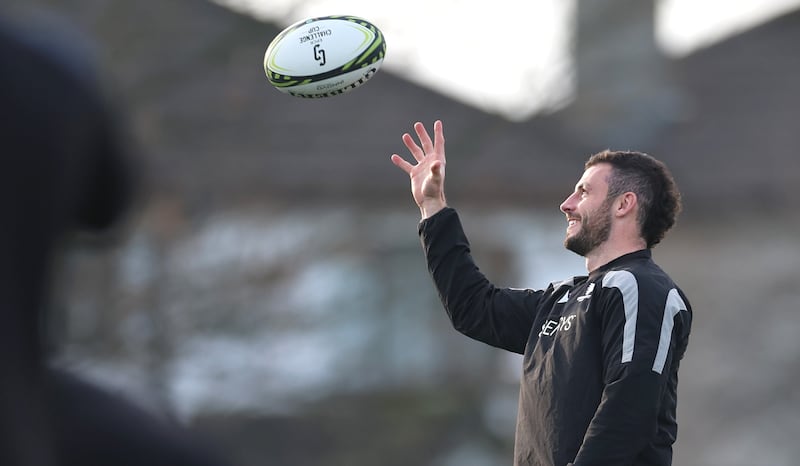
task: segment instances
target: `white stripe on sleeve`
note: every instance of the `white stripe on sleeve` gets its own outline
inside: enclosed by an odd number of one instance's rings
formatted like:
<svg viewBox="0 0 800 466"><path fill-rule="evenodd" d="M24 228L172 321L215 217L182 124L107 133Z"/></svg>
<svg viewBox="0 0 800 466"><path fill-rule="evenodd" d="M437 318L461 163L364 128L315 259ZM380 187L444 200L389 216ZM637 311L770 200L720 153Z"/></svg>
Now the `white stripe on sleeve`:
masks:
<svg viewBox="0 0 800 466"><path fill-rule="evenodd" d="M674 317L681 311L686 311L687 307L676 289L672 288L668 294L665 307L658 346L654 363L652 369L656 373L661 374L664 368L671 341L674 322Z"/></svg>
<svg viewBox="0 0 800 466"><path fill-rule="evenodd" d="M603 278L602 286L605 288L616 288L620 290L623 298L625 321L623 337L621 364L632 361L634 349L639 298L638 300L638 293L639 293L637 280L631 272L625 271L609 271Z"/></svg>

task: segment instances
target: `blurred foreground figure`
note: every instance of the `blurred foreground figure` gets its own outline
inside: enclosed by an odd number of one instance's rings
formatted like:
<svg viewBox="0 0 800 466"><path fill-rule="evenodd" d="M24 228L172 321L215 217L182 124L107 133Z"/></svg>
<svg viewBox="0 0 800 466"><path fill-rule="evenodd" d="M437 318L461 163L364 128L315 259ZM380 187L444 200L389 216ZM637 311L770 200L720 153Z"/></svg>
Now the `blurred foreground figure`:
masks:
<svg viewBox="0 0 800 466"><path fill-rule="evenodd" d="M46 46L39 36L15 28L0 18L0 150L2 154L0 173L0 335L0 466L171 465L215 466L223 464L214 453L178 427L153 417L138 407L71 374L47 367L43 329L54 257L68 232L82 230L99 232L112 226L125 212L132 198L134 180L123 152L125 144L116 132L115 118L83 56L59 43Z"/></svg>
<svg viewBox="0 0 800 466"><path fill-rule="evenodd" d="M672 446L677 436L676 407L678 368L688 343L693 314L687 298L667 274L652 261L651 251L675 222L680 206L680 195L667 168L653 157L640 152L604 151L591 156L577 185L560 207L567 220L564 247L585 258L587 275L578 276L538 289L515 289L495 287L479 270L471 256L469 243L456 212L445 200L445 142L442 121L436 121L433 140L421 122L413 125L420 145L407 133L401 138L416 162L411 163L394 153L391 161L410 176L413 196L423 216L419 228L428 267L450 319L457 330L484 343L524 355L514 453L514 466L669 466L672 461Z"/></svg>

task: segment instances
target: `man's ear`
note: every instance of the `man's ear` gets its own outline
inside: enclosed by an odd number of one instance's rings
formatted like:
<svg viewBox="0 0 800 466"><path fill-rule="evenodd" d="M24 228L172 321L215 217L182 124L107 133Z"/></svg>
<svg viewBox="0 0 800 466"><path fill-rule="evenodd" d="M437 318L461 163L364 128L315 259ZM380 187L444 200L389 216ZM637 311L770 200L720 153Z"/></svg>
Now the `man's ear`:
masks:
<svg viewBox="0 0 800 466"><path fill-rule="evenodd" d="M636 209L638 205L638 199L635 193L631 192L626 192L618 196L618 197L614 205L614 215L617 217L623 217L629 215L636 215Z"/></svg>

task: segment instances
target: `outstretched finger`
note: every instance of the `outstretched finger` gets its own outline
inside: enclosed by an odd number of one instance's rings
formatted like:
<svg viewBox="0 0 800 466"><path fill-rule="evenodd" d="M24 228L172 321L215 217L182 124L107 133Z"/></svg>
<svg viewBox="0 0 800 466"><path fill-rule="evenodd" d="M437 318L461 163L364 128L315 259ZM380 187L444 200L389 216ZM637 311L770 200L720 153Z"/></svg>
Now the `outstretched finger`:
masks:
<svg viewBox="0 0 800 466"><path fill-rule="evenodd" d="M407 133L402 135L402 139L405 145L414 158L420 163L424 158L424 154L423 149L418 146L411 135Z"/></svg>
<svg viewBox="0 0 800 466"><path fill-rule="evenodd" d="M410 175L414 167L415 166L408 162L397 154L392 154L391 159L392 163Z"/></svg>
<svg viewBox="0 0 800 466"><path fill-rule="evenodd" d="M441 120L436 120L434 123L434 147L436 151L440 154L442 159L444 159L445 153L445 140L443 132L443 125Z"/></svg>
<svg viewBox="0 0 800 466"><path fill-rule="evenodd" d="M424 126L421 122L416 122L414 126L415 131L419 139L425 154L429 154L433 152L434 146L432 141L427 131Z"/></svg>

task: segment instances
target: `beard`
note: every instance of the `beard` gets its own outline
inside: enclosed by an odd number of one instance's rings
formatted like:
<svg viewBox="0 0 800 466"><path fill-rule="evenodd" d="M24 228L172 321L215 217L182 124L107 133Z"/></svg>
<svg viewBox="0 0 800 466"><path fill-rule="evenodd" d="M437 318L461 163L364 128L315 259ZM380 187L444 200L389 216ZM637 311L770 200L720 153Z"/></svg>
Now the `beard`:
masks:
<svg viewBox="0 0 800 466"><path fill-rule="evenodd" d="M593 212L581 215L581 228L575 235L565 237L564 245L567 249L581 256L585 256L590 253L609 238L611 227L611 215L610 210L611 202L605 200L602 205Z"/></svg>

